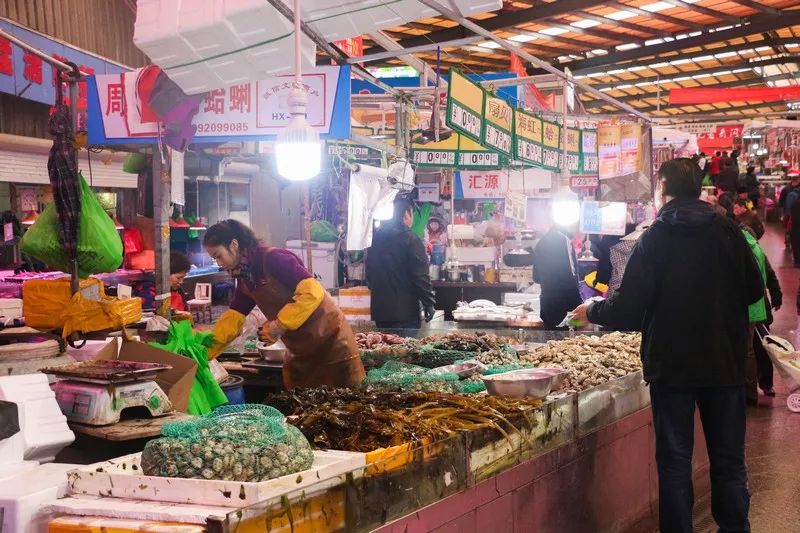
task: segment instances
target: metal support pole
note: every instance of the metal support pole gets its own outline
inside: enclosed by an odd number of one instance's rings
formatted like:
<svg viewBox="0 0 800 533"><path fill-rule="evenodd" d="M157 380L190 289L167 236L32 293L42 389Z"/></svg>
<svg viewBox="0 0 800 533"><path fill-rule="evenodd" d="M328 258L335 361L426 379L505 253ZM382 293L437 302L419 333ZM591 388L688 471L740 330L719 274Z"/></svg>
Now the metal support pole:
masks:
<svg viewBox="0 0 800 533"><path fill-rule="evenodd" d="M154 145L152 153L153 204L155 239L155 257L156 311L161 317L169 318L171 296L169 259L170 255L170 230L171 172L167 162L170 159L162 159L161 149L159 145Z"/></svg>
<svg viewBox="0 0 800 533"><path fill-rule="evenodd" d="M568 119L568 104L567 99L568 83L565 79L563 82L562 99L562 134L561 138L562 146L562 155L561 153L562 160L561 177L568 182L570 177L569 167L567 159L567 141L568 135L567 131ZM559 189L561 184L559 183Z"/></svg>
<svg viewBox="0 0 800 533"><path fill-rule="evenodd" d="M550 64L534 56L518 46L512 44L507 40L501 38L434 0L420 0L421 3L436 10L443 15L459 24L465 28L494 42L532 64L555 75L561 79L568 79L567 75ZM630 114L649 122L651 118L632 107L588 85L575 81L576 86L584 91L610 103Z"/></svg>
<svg viewBox="0 0 800 533"><path fill-rule="evenodd" d="M310 186L307 181L303 186L304 204L304 238L306 243L307 267L313 276L313 256L311 242L311 222L310 195Z"/></svg>

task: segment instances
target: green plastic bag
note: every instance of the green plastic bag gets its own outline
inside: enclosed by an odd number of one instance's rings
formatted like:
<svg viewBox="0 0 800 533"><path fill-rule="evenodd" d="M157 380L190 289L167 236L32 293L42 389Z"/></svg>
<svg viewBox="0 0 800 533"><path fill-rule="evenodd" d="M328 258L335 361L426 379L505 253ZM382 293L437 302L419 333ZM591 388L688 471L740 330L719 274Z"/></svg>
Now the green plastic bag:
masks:
<svg viewBox="0 0 800 533"><path fill-rule="evenodd" d="M411 231L421 239L424 239L424 233L434 207L433 204L427 203L419 205L414 214Z"/></svg>
<svg viewBox="0 0 800 533"><path fill-rule="evenodd" d="M311 223L310 233L312 242L335 242L340 239L337 230L331 223L326 220L316 220Z"/></svg>
<svg viewBox="0 0 800 533"><path fill-rule="evenodd" d="M204 415L209 413L215 408L228 402L227 398L211 372L208 362L208 349L213 343L213 333L194 333L190 321L171 322L166 344L150 343L152 346L193 359L198 365L197 371L190 394L187 412L192 415Z"/></svg>
<svg viewBox="0 0 800 533"><path fill-rule="evenodd" d="M113 221L106 212L94 193L80 174L79 185L81 197L81 208L77 241L78 253L78 273L81 278L85 278L92 274L112 272L119 268L123 259L123 247L121 239ZM60 237L57 212L54 204L49 204L34 224L27 230L20 243L21 252L43 262L52 268L68 272L70 268L68 259Z"/></svg>

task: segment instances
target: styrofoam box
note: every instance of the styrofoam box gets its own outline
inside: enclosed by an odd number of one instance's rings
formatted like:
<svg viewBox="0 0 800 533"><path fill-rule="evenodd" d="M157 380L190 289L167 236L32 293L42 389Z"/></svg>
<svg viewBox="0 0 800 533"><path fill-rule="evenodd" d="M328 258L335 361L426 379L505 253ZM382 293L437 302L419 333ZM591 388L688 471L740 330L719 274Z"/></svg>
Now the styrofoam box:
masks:
<svg viewBox="0 0 800 533"><path fill-rule="evenodd" d="M0 509L2 509L2 526L0 530L4 533L38 533L47 530L47 524L51 516L46 510L47 504L64 496L67 491L67 472L77 467L78 465L51 463L32 467L11 477L0 479Z"/></svg>
<svg viewBox="0 0 800 533"><path fill-rule="evenodd" d="M359 287L351 289L339 289L338 303L340 308L353 309L364 309L369 311L371 307L371 293L369 289L365 287Z"/></svg>
<svg viewBox="0 0 800 533"><path fill-rule="evenodd" d="M336 287L337 283L337 267L338 259L335 252L336 243L320 243L312 242L312 268L315 274L319 275L321 279L320 281L325 289L331 289ZM305 241L295 240L291 240L286 242L286 248L306 262L306 250Z"/></svg>
<svg viewBox="0 0 800 533"><path fill-rule="evenodd" d="M172 478L141 475L141 453L129 455L69 472L69 493L76 496L83 495L190 504L229 507L242 507L275 498L296 490L311 487L315 490L331 487L341 483L345 474L366 464L366 453L335 451L315 451L313 467L304 471L261 482L249 482Z"/></svg>
<svg viewBox="0 0 800 533"><path fill-rule="evenodd" d="M66 418L61 412L46 375L38 374L0 377L0 398L18 404L21 429L25 439L25 459L46 462L52 461L59 451L74 441L74 433L68 428Z"/></svg>
<svg viewBox="0 0 800 533"><path fill-rule="evenodd" d="M508 306L516 306L529 305L535 310L539 310L540 301L540 297L538 294L522 293L503 293L502 300L503 305Z"/></svg>
<svg viewBox="0 0 800 533"><path fill-rule="evenodd" d="M0 317L3 317L7 319L22 318L23 303L22 299L2 298L4 299L0 299Z"/></svg>

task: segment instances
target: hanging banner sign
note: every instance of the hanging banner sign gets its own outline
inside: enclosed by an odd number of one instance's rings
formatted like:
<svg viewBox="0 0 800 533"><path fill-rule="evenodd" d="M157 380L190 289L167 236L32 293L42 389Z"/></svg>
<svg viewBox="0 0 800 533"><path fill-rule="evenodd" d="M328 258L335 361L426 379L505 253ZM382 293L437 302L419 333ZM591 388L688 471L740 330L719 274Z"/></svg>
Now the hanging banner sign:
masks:
<svg viewBox="0 0 800 533"><path fill-rule="evenodd" d="M620 156L620 175L625 175L635 173L640 169L641 157L641 143L642 129L640 124L626 124L621 127Z"/></svg>
<svg viewBox="0 0 800 533"><path fill-rule="evenodd" d="M486 96L484 100L482 144L487 147L498 151L510 157L512 154L513 144L512 140L513 108L505 101L497 97Z"/></svg>
<svg viewBox="0 0 800 533"><path fill-rule="evenodd" d="M566 148L567 154L567 168L571 174L576 174L581 172L581 146L580 129L567 128L567 144Z"/></svg>
<svg viewBox="0 0 800 533"><path fill-rule="evenodd" d="M514 109L514 159L537 166L542 166L543 162L542 131L542 119L518 109Z"/></svg>
<svg viewBox="0 0 800 533"><path fill-rule="evenodd" d="M471 199L495 199L505 197L508 190L508 176L506 172L501 170L489 171L460 171L457 175L457 185L456 198Z"/></svg>
<svg viewBox="0 0 800 533"><path fill-rule="evenodd" d="M527 216L528 197L521 193L511 192L507 192L505 196L504 207L504 214L506 218L520 222L526 222Z"/></svg>
<svg viewBox="0 0 800 533"><path fill-rule="evenodd" d="M382 158L382 153L378 150L352 142L342 141L327 141L326 146L327 154L333 157L340 156L354 163L365 162L373 162Z"/></svg>
<svg viewBox="0 0 800 533"><path fill-rule="evenodd" d="M234 137L238 140L261 140L274 137L288 124L290 118L288 99L293 86L293 75L285 75L213 90L207 93L201 102L199 111L191 121L195 129L194 142L225 142ZM119 75L100 75L89 78L89 143L94 144L154 144L158 142L159 124L140 93L139 70ZM319 67L303 75L303 84L308 96L308 121L324 138L347 139L350 135L350 66Z"/></svg>
<svg viewBox="0 0 800 533"><path fill-rule="evenodd" d="M448 86L446 123L452 128L480 143L483 129L482 118L484 106L485 92L481 86L471 81L460 72L451 68L451 78Z"/></svg>
<svg viewBox="0 0 800 533"><path fill-rule="evenodd" d="M600 126L598 129L598 143L599 165L598 171L600 180L609 179L619 176L621 152L621 127L618 125Z"/></svg>
<svg viewBox="0 0 800 533"><path fill-rule="evenodd" d="M444 167L455 168L459 165L457 163L460 136L454 133L449 139L425 144L412 144L410 151L411 161L419 166L428 167Z"/></svg>
<svg viewBox="0 0 800 533"><path fill-rule="evenodd" d="M584 201L581 204L580 232L584 234L617 235L624 236L627 217L627 204L623 202L606 202Z"/></svg>
<svg viewBox="0 0 800 533"><path fill-rule="evenodd" d="M557 124L543 121L543 160L542 164L544 168L554 171L558 171L560 167L561 143L561 126Z"/></svg>
<svg viewBox="0 0 800 533"><path fill-rule="evenodd" d="M508 158L495 151L487 149L480 144L472 140L465 136L459 136L458 166L462 168L497 168L508 164Z"/></svg>
<svg viewBox="0 0 800 533"><path fill-rule="evenodd" d="M596 130L581 130L581 174L590 175L596 175L598 172L598 139Z"/></svg>

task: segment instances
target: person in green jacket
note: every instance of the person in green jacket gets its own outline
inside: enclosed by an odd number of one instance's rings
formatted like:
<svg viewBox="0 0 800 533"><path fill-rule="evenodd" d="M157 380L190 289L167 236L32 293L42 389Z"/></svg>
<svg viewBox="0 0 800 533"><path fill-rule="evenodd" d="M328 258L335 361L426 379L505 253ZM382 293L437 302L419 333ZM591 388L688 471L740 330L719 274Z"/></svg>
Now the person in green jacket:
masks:
<svg viewBox="0 0 800 533"><path fill-rule="evenodd" d="M749 337L748 349L745 362L746 380L746 400L749 405L756 405L758 400L758 383L756 355L753 344L756 326L760 323L766 322L768 317L764 296L761 299L749 306ZM766 265L767 261L766 256L757 239L749 227L743 226L742 231L749 246L756 260L760 275L765 286L767 281Z"/></svg>

